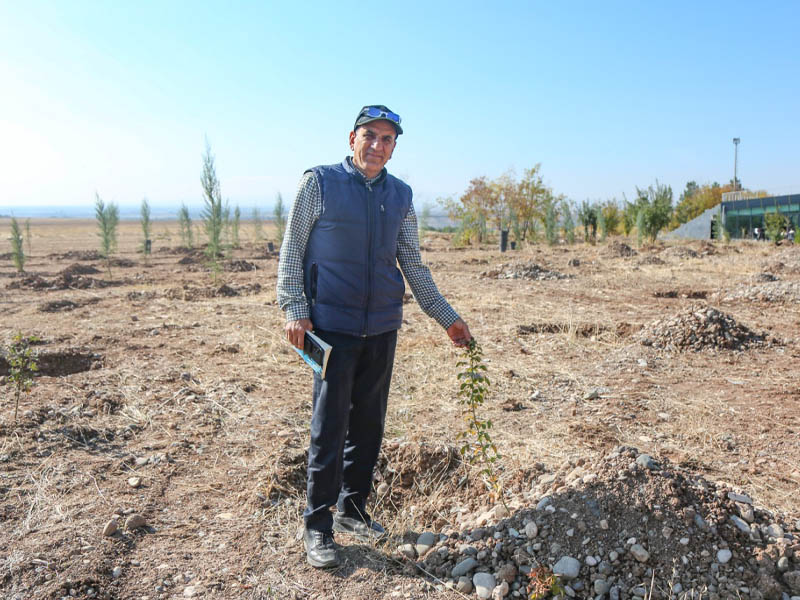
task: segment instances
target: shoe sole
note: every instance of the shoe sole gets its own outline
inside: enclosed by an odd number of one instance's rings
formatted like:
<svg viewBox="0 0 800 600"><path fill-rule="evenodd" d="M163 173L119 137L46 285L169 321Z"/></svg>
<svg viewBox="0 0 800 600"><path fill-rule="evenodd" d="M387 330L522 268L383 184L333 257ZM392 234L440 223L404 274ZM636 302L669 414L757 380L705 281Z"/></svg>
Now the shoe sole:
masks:
<svg viewBox="0 0 800 600"><path fill-rule="evenodd" d="M338 567L341 563L340 559L337 558L332 561L325 562L321 561L317 561L311 558L308 554L308 550L306 545L304 541L304 547L306 551L307 557L307 561L312 567L325 569L330 568Z"/></svg>
<svg viewBox="0 0 800 600"><path fill-rule="evenodd" d="M333 528L334 532L346 534L351 536L358 540L363 542L378 541L387 536L387 533L380 534L376 532L365 536L352 530L346 528L334 521Z"/></svg>

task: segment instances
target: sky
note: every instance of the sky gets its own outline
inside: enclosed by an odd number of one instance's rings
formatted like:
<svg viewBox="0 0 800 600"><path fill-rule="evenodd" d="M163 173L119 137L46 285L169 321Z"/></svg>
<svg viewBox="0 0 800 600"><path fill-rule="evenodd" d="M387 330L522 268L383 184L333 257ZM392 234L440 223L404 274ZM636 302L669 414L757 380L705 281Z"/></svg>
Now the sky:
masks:
<svg viewBox="0 0 800 600"><path fill-rule="evenodd" d="M800 193L800 2L550 2L405 2L401 3L325 2L157 2L0 0L0 209L22 216L36 206L93 206L95 194L122 207L137 206L145 196L154 207L203 206L200 179L205 139L213 152L224 199L245 209L256 206L269 213L278 193L290 204L302 172L313 165L340 162L349 152L348 135L360 107L383 103L402 116L404 130L387 169L412 185L417 207L463 193L473 177L517 173L540 163L545 184L576 202L628 197L657 180L672 186L676 200L687 181L727 183L734 175L734 137L739 137L738 173L744 187L777 194Z"/></svg>

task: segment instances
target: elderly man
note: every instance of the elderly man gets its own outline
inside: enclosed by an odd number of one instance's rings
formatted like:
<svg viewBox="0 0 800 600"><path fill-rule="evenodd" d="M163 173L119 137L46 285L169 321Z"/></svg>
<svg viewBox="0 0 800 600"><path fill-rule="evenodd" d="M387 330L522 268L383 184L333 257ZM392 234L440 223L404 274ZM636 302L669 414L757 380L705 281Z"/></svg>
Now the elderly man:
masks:
<svg viewBox="0 0 800 600"><path fill-rule="evenodd" d="M277 287L278 304L286 313L285 332L290 343L302 349L305 332L312 330L333 347L324 379L315 373L308 459L304 539L309 564L319 568L336 567L340 561L332 531L349 534L363 541L382 536L385 530L367 514L366 505L382 438L398 330L402 323L402 305L405 287L398 263L423 311L443 326L453 343L462 347L472 339L468 328L438 291L426 266L421 263L416 219L410 187L385 171L402 130L400 117L383 105L370 105L359 111L348 141L353 154L339 164L314 167L303 174L289 218L280 256Z"/></svg>

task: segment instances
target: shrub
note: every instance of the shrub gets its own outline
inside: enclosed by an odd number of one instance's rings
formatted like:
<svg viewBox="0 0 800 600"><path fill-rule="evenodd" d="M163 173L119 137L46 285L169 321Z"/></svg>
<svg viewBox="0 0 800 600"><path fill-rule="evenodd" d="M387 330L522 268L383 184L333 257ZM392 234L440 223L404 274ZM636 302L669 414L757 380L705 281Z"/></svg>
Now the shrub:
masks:
<svg viewBox="0 0 800 600"><path fill-rule="evenodd" d="M566 240L568 244L574 244L575 240L575 224L572 215L570 206L565 201L563 204L563 211L564 217L563 224Z"/></svg>
<svg viewBox="0 0 800 600"><path fill-rule="evenodd" d="M140 210L143 239L141 250L146 259L151 252L151 248L149 243L151 239L151 213L149 204L147 199L145 197L142 201Z"/></svg>
<svg viewBox="0 0 800 600"><path fill-rule="evenodd" d="M558 242L558 218L557 209L554 200L548 199L545 205L544 218L545 236L548 244L552 246Z"/></svg>
<svg viewBox="0 0 800 600"><path fill-rule="evenodd" d="M257 206L252 209L252 219L254 234L254 238L257 242L263 239L264 236L263 231L263 226L262 217L259 209Z"/></svg>
<svg viewBox="0 0 800 600"><path fill-rule="evenodd" d="M23 272L24 270L25 256L23 246L23 240L21 230L19 224L16 219L12 217L11 222L11 239L12 255L13 261L18 272Z"/></svg>
<svg viewBox="0 0 800 600"><path fill-rule="evenodd" d="M774 212L768 212L764 215L765 229L766 237L777 245L783 238L783 231L788 222L786 218L777 208Z"/></svg>

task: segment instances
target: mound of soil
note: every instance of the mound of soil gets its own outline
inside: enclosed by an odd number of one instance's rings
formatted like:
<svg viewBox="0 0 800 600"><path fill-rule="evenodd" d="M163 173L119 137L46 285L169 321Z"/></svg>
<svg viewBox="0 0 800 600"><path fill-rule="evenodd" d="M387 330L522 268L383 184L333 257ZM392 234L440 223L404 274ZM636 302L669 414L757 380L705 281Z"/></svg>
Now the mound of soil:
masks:
<svg viewBox="0 0 800 600"><path fill-rule="evenodd" d="M610 332L619 337L626 337L637 331L640 327L629 323L621 322L612 327L595 323L546 322L527 325L517 325L517 335L522 336L533 334L546 334L550 333L557 334L568 334L573 332L578 337L588 338Z"/></svg>
<svg viewBox="0 0 800 600"><path fill-rule="evenodd" d="M56 253L48 255L48 258L54 259L84 261L98 261L103 260L103 256L96 250L86 251L80 251L75 250L64 253Z"/></svg>
<svg viewBox="0 0 800 600"><path fill-rule="evenodd" d="M260 284L256 283L252 283L239 286L232 286L227 284L223 284L218 287L196 287L186 284L179 288L170 288L165 293L166 298L189 301L208 299L218 297L231 297L243 295L251 295L259 293L262 289Z"/></svg>
<svg viewBox="0 0 800 600"><path fill-rule="evenodd" d="M133 260L125 258L113 258L109 261L111 266L111 267L128 268L135 266L136 263Z"/></svg>
<svg viewBox="0 0 800 600"><path fill-rule="evenodd" d="M556 271L552 271L531 262L532 263L509 263L500 265L498 268L482 272L480 277L495 279L514 279L539 280L557 280L574 278L574 276L561 273Z"/></svg>
<svg viewBox="0 0 800 600"><path fill-rule="evenodd" d="M637 264L642 265L664 265L668 263L656 255L648 255L639 260Z"/></svg>
<svg viewBox="0 0 800 600"><path fill-rule="evenodd" d="M614 257L629 257L636 256L638 252L625 243L614 240L607 247L604 254Z"/></svg>
<svg viewBox="0 0 800 600"><path fill-rule="evenodd" d="M699 299L707 299L709 292L702 290L658 290L653 293L653 296L657 298L676 298Z"/></svg>
<svg viewBox="0 0 800 600"><path fill-rule="evenodd" d="M494 597L528 597L525 591L551 591L547 578L555 573L566 597L630 599L746 598L780 600L800 593L800 523L757 507L750 497L631 448L618 447L597 462L568 462L554 473L541 476L532 489L528 506L516 506L513 515L503 504L463 520L458 531L443 534L416 538L417 544L398 547L398 558L419 560L408 567L437 577L469 594L473 583L482 585Z"/></svg>
<svg viewBox="0 0 800 600"><path fill-rule="evenodd" d="M7 285L7 289L18 289L41 290L47 289L50 287L50 283L42 277L36 274L29 274L19 278L16 278Z"/></svg>
<svg viewBox="0 0 800 600"><path fill-rule="evenodd" d="M38 311L49 313L73 310L79 306L78 304L69 300L56 300L54 301L46 302L38 307Z"/></svg>
<svg viewBox="0 0 800 600"><path fill-rule="evenodd" d="M59 350L48 350L37 353L36 358L38 368L37 375L60 376L83 372L101 367L103 363L103 356L83 348L66 348ZM0 357L0 376L9 375L9 365L5 358Z"/></svg>
<svg viewBox="0 0 800 600"><path fill-rule="evenodd" d="M683 259L692 258L699 258L700 254L691 248L684 246L670 246L663 251L663 255L671 256Z"/></svg>
<svg viewBox="0 0 800 600"><path fill-rule="evenodd" d="M717 299L727 302L742 300L754 302L779 303L800 303L800 283L796 282L773 281L769 281L764 283L753 285L742 285L731 291L718 294Z"/></svg>
<svg viewBox="0 0 800 600"><path fill-rule="evenodd" d="M83 265L79 263L74 263L61 271L62 275L87 275L98 274L102 272L92 265Z"/></svg>
<svg viewBox="0 0 800 600"><path fill-rule="evenodd" d="M752 347L770 345L774 342L762 334L757 334L746 327L737 323L732 317L713 308L700 305L696 305L670 318L654 321L641 332L639 339L643 345L674 351L697 351L709 349L745 350Z"/></svg>
<svg viewBox="0 0 800 600"><path fill-rule="evenodd" d="M224 270L230 272L245 272L258 270L255 264L247 261L239 259L241 260L231 260L224 264Z"/></svg>

